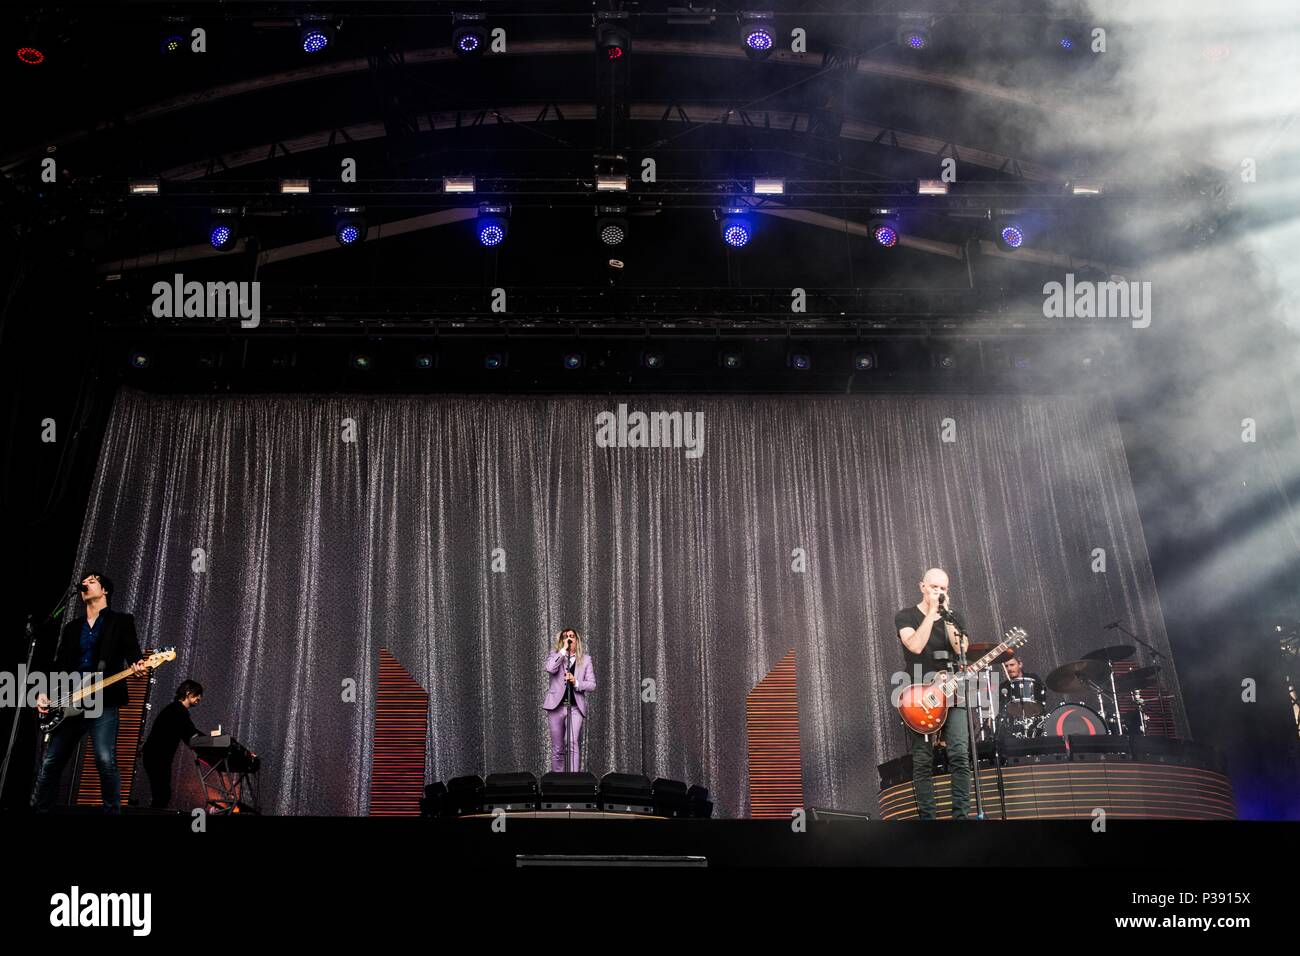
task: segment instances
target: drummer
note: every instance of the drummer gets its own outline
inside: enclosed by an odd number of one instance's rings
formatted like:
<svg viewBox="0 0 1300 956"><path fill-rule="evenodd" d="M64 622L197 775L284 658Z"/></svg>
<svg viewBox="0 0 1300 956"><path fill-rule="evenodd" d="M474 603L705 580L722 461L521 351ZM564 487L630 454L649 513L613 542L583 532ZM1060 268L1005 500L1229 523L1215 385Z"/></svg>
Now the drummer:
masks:
<svg viewBox="0 0 1300 956"><path fill-rule="evenodd" d="M1045 698L1041 696L1046 688L1038 674L1025 672L1023 662L1019 657L1012 655L1000 665L1006 679L999 681L999 711L1005 715L1012 686L1011 682L1027 678L1033 682L1041 705L1045 706ZM1003 721L1003 729L1007 729L1007 722Z"/></svg>

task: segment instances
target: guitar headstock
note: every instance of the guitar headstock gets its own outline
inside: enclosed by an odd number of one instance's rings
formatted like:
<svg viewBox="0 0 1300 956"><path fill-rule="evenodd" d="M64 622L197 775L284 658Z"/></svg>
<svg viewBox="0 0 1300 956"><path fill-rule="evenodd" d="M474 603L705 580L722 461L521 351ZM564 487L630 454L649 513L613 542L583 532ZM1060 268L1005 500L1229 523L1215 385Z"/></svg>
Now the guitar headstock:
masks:
<svg viewBox="0 0 1300 956"><path fill-rule="evenodd" d="M1018 648L1027 642L1027 633L1022 627L1014 627L1007 631L1004 637L1004 643L1008 649Z"/></svg>
<svg viewBox="0 0 1300 956"><path fill-rule="evenodd" d="M174 660L177 655L174 647L168 647L157 649L144 660L145 666L152 669L157 667L166 662Z"/></svg>

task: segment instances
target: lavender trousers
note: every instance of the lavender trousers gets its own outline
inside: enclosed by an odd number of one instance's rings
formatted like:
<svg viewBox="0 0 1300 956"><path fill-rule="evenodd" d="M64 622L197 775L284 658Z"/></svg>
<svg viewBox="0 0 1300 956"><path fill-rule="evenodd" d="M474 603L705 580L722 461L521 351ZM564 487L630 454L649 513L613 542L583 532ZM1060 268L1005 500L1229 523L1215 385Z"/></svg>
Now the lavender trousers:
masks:
<svg viewBox="0 0 1300 956"><path fill-rule="evenodd" d="M551 737L552 771L559 772L567 770L576 771L581 768L580 755L580 741L583 722L584 718L575 705L570 710L571 725L570 730L570 752L567 768L564 754L566 733L565 723L566 709L563 703L547 713Z"/></svg>

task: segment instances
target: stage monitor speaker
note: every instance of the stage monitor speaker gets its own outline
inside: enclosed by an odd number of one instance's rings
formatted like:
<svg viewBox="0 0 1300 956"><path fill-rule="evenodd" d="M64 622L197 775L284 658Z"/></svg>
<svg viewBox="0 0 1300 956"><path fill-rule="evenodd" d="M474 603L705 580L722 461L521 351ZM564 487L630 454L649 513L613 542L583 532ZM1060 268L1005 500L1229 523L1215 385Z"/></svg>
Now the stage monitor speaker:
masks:
<svg viewBox="0 0 1300 956"><path fill-rule="evenodd" d="M1110 762L1133 759L1130 738L1116 735L1069 735L1068 740L1072 760L1080 762Z"/></svg>
<svg viewBox="0 0 1300 956"><path fill-rule="evenodd" d="M447 786L441 782L436 782L425 786L424 795L419 803L421 816L427 818L450 815L450 806L447 796Z"/></svg>
<svg viewBox="0 0 1300 956"><path fill-rule="evenodd" d="M698 785L693 785L688 790L687 797L690 808L691 816L695 818L712 818L713 804L709 799L709 790L705 787Z"/></svg>
<svg viewBox="0 0 1300 956"><path fill-rule="evenodd" d="M684 818L690 816L690 807L687 795L688 789L684 782L658 777L652 784L652 799L655 815L672 818Z"/></svg>
<svg viewBox="0 0 1300 956"><path fill-rule="evenodd" d="M453 778L447 782L447 800L445 808L448 815L460 816L481 813L483 808L484 782L478 774Z"/></svg>
<svg viewBox="0 0 1300 956"><path fill-rule="evenodd" d="M649 814L653 812L653 800L650 779L644 775L609 772L602 777L600 783L599 801L601 809L609 812L638 813Z"/></svg>
<svg viewBox="0 0 1300 956"><path fill-rule="evenodd" d="M537 776L531 772L522 772L489 774L485 781L483 801L485 811L489 812L499 809L507 811L534 811L538 809L539 800Z"/></svg>
<svg viewBox="0 0 1300 956"><path fill-rule="evenodd" d="M540 802L542 810L595 810L598 802L598 781L593 773L584 772L548 772L542 776L540 784Z"/></svg>
<svg viewBox="0 0 1300 956"><path fill-rule="evenodd" d="M1066 739L1059 737L1024 738L1007 738L1002 747L1006 765L1013 766L1025 763L1062 762L1069 760L1069 752L1066 747Z"/></svg>

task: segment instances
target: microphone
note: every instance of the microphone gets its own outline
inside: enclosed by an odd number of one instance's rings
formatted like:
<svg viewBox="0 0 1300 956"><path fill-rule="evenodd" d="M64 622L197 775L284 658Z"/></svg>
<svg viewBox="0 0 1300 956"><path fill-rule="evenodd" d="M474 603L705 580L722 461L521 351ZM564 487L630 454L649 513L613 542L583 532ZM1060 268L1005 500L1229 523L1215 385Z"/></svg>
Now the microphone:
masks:
<svg viewBox="0 0 1300 956"><path fill-rule="evenodd" d="M78 584L74 586L78 592L82 593L86 593L88 590L88 586L84 584Z"/></svg>

